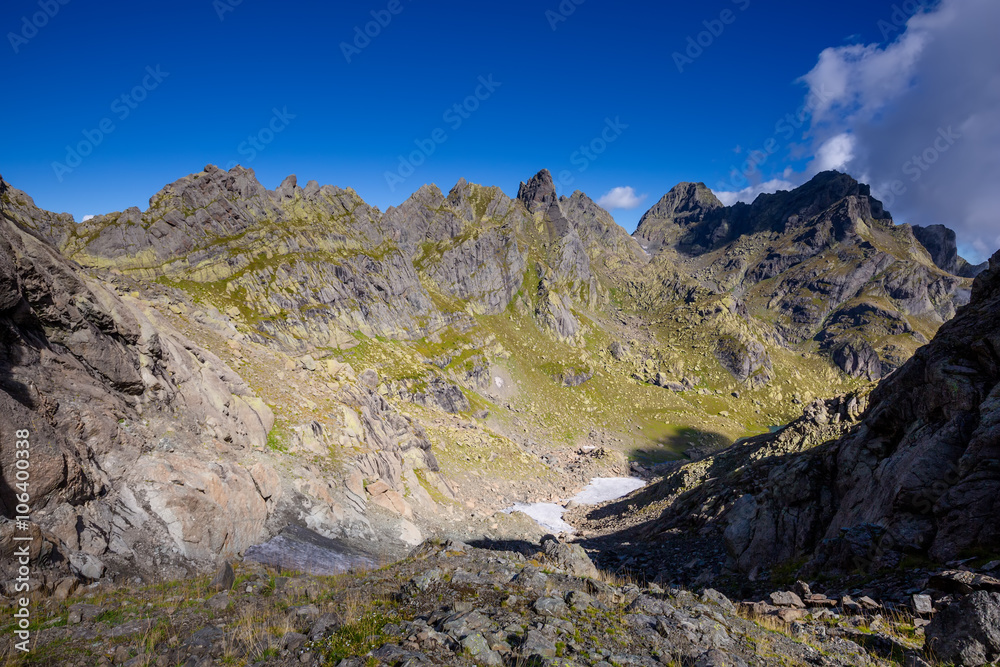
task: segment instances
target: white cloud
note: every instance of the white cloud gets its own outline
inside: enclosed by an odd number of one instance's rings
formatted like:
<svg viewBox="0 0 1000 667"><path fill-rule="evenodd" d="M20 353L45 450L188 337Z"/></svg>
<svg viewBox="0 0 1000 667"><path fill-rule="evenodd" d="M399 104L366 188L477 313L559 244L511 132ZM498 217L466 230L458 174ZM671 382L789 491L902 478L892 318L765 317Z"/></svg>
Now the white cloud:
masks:
<svg viewBox="0 0 1000 667"><path fill-rule="evenodd" d="M92 215L84 215L82 219L82 222L85 222L94 218L96 216Z"/></svg>
<svg viewBox="0 0 1000 667"><path fill-rule="evenodd" d="M628 186L624 187L615 187L599 199L597 203L602 207L608 210L617 209L634 209L640 206L647 196L646 194L641 195L637 195L633 187Z"/></svg>
<svg viewBox="0 0 1000 667"><path fill-rule="evenodd" d="M895 40L887 44L853 45L825 49L820 55L816 66L801 79L809 86L808 108L812 115L808 137L812 158L806 176L826 168L839 168L871 184L899 223L926 224L944 223L957 231L961 247L968 249L972 261L983 261L1000 246L1000 191L995 187L1000 180L1000 50L996 46L996 26L1000 24L1000 3L995 0L943 0L934 10L913 15Z"/></svg>
<svg viewBox="0 0 1000 667"><path fill-rule="evenodd" d="M814 158L810 164L808 170L811 175L824 171L833 170L844 170L852 161L854 157L855 138L847 133L843 133L830 138L819 147Z"/></svg>
<svg viewBox="0 0 1000 667"><path fill-rule="evenodd" d="M740 201L748 203L752 202L759 195L765 193L771 193L781 190L790 190L796 187L794 183L784 179L774 179L758 184L749 186L739 191L713 191L717 198L726 206L730 206ZM788 169L785 174L789 174Z"/></svg>

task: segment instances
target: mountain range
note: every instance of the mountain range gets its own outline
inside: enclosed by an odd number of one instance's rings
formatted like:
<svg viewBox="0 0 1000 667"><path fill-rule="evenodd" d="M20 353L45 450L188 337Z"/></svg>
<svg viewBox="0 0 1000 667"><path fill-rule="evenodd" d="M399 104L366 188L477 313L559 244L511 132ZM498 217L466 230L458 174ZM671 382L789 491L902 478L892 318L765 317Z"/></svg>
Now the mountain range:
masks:
<svg viewBox="0 0 1000 667"><path fill-rule="evenodd" d="M153 194L146 211L133 208L84 221L39 209L29 196L0 179L0 466L0 544L7 554L17 533L14 431L31 432L32 557L80 578L183 576L303 533L337 541L363 562L401 556L428 537L501 542L538 539L545 533L522 514L500 512L516 502L566 499L595 476L638 474L653 481L614 509L577 518L607 539L671 543L669 536L697 534L726 552L713 567L754 575L795 562L804 570L896 567L915 552L943 562L974 550L998 548L993 397L998 365L996 264L973 266L958 256L954 233L945 227L898 226L866 185L838 172L822 172L802 186L726 207L703 183L678 183L650 209L631 236L584 192L559 197L547 169L520 184L517 195L460 180L447 194L430 184L386 212L366 204L354 190L286 178L275 191L260 185L251 169L208 167Z"/></svg>

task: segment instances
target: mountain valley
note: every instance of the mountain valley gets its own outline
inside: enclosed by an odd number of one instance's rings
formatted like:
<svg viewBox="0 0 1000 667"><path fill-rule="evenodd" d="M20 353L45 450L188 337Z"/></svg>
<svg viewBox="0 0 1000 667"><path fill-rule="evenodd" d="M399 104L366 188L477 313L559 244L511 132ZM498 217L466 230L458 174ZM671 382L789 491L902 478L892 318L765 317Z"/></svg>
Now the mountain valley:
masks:
<svg viewBox="0 0 1000 667"><path fill-rule="evenodd" d="M265 649L215 650L225 631L194 651L190 634L212 625L196 614L140 651L124 641L102 660L131 664L223 664L224 654L250 664L376 664L882 664L925 659L924 630L957 665L1000 658L997 633L962 644L959 609L975 596L1000 594L993 572L1000 553L997 400L1000 258L975 267L958 256L955 234L945 227L898 226L867 186L840 172L822 172L800 187L725 207L703 183L679 183L646 212L632 236L582 191L560 197L547 169L520 184L517 195L460 180L447 193L430 184L386 212L366 204L354 190L288 178L272 191L248 169L208 166L153 194L148 207L101 215L82 222L37 208L30 196L0 179L0 539L5 581L14 580L16 536L28 531L43 606L75 650L103 634L93 617L130 595L149 596L148 628L161 627L159 586L183 587L234 629L241 609L259 608L261 591L307 608ZM843 597L875 598L864 625L809 643L823 621L780 602L757 608L729 601L764 597L782 585L808 602L806 580L831 592L811 599L851 623ZM595 506L567 502L593 478L641 477L643 489ZM575 532L554 537L512 505L538 502L561 504ZM15 441L30 430L31 523L20 525ZM330 642L374 614L386 622L363 636L364 651L348 655ZM367 611L317 629L324 608L341 609L348 596ZM612 649L577 632L585 624L596 636L615 631L633 638ZM902 618L900 609L933 590L933 609ZM393 612L355 599L370 583ZM879 623L913 631L879 644ZM769 623L802 636L764 636Z"/></svg>

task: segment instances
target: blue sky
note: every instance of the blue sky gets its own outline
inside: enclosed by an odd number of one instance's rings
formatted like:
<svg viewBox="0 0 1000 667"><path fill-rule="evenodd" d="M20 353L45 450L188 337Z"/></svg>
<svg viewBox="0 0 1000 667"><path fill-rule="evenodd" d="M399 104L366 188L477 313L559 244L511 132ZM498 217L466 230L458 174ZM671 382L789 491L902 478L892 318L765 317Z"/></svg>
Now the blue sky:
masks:
<svg viewBox="0 0 1000 667"><path fill-rule="evenodd" d="M902 11L898 0L801 2L733 0L697 3L617 3L601 0L530 2L431 2L396 0L335 3L220 0L86 3L81 0L7 0L0 21L6 39L0 47L7 96L0 115L5 130L0 149L0 173L44 208L84 215L141 206L165 184L211 163L224 167L236 161L254 170L263 184L273 189L287 174L356 189L365 200L384 209L402 201L424 183L433 182L446 191L461 177L516 193L518 184L545 166L555 174L561 194L580 189L597 199L619 188L607 202L619 223L631 231L644 211L678 181L703 181L732 200L786 183L796 185L827 161L865 177L868 163L857 163L863 131L891 111L891 100L864 129L838 88L836 104L812 105L789 126L814 90L843 71L818 71L821 52L844 67L851 65L851 45L866 45L882 54L905 35L916 0ZM741 172L749 151L767 146L771 154L745 181L730 176ZM937 165L899 197L894 211L926 188L945 167ZM970 249L974 235L951 219L929 219L913 221L953 223ZM928 140L946 119L932 118L925 123ZM980 238L985 253L997 233ZM375 37L355 38L366 29Z"/></svg>

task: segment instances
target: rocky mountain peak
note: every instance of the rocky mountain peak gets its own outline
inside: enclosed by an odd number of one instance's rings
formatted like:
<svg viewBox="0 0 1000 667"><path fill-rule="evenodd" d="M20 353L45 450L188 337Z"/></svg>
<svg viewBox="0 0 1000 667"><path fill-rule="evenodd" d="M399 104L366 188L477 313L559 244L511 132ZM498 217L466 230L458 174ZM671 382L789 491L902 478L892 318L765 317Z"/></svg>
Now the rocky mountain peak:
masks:
<svg viewBox="0 0 1000 667"><path fill-rule="evenodd" d="M835 171L825 171L818 174L801 186L790 191L779 191L772 194L762 194L749 206L753 210L779 219L794 215L801 217L811 217L817 215L838 202L850 197L854 197L864 202L869 207L872 219L891 219L891 215L884 208L880 201L871 196L871 191L868 185L860 183L848 174ZM734 208L746 206L738 203Z"/></svg>
<svg viewBox="0 0 1000 667"><path fill-rule="evenodd" d="M448 194L447 203L462 215L465 220L478 224L484 221L506 220L511 212L515 202L499 188L470 183L462 177Z"/></svg>
<svg viewBox="0 0 1000 667"><path fill-rule="evenodd" d="M712 212L724 209L723 205L709 188L702 183L683 182L675 186L666 194L642 217L634 235L639 242L653 254L664 245L677 239L681 229L694 223L703 222Z"/></svg>
<svg viewBox="0 0 1000 667"><path fill-rule="evenodd" d="M955 274L958 270L958 257L956 236L954 232L943 225L938 224L927 226L912 226L913 234L927 250L935 264L940 268Z"/></svg>
<svg viewBox="0 0 1000 667"><path fill-rule="evenodd" d="M257 179L252 169L237 166L228 171L208 164L202 172L189 175L165 186L150 199L147 217L162 220L167 226L175 228L186 225L219 227L231 231L238 231L262 219L273 218L279 214L279 209L271 194ZM101 228L115 213L108 216L98 216L87 223L90 227ZM282 185L288 187L289 179Z"/></svg>
<svg viewBox="0 0 1000 667"><path fill-rule="evenodd" d="M77 224L69 213L55 213L38 209L32 197L26 193L12 186L0 176L0 211L23 229L31 230L34 234L48 242L58 244L70 235Z"/></svg>
<svg viewBox="0 0 1000 667"><path fill-rule="evenodd" d="M543 169L526 183L521 182L517 197L531 213L541 210L545 211L551 206L559 201L552 176L548 169Z"/></svg>
<svg viewBox="0 0 1000 667"><path fill-rule="evenodd" d="M297 190L301 191L297 185L297 177L293 173L285 178L277 189L276 194L282 199L293 199Z"/></svg>
<svg viewBox="0 0 1000 667"><path fill-rule="evenodd" d="M941 224L925 226L912 226L912 230L915 237L929 253L934 263L940 268L950 273L964 277L974 277L986 269L989 264L972 265L963 258L958 255L956 235L954 231Z"/></svg>
<svg viewBox="0 0 1000 667"><path fill-rule="evenodd" d="M647 214L656 217L664 217L671 214L675 219L698 218L702 217L706 211L722 207L723 205L714 194L704 183L682 182L672 188Z"/></svg>

